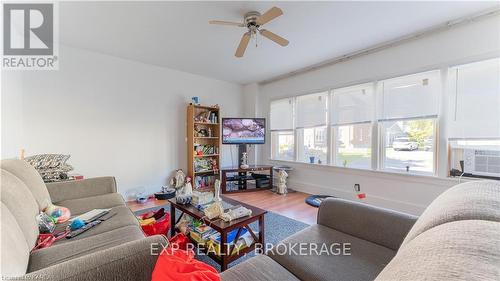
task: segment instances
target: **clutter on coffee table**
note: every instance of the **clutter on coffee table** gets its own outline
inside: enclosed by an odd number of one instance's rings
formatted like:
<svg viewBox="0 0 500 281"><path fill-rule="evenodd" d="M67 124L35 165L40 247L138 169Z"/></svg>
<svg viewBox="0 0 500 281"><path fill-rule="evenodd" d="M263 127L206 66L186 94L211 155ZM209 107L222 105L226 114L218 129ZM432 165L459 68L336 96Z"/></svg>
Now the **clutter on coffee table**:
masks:
<svg viewBox="0 0 500 281"><path fill-rule="evenodd" d="M171 206L170 217L173 225L170 232L172 237L179 238L179 234L188 236L193 244L197 245L204 252L221 266L221 271L226 270L229 263L239 258L254 249L258 243L264 244L264 216L266 211L223 196L221 196L222 201L216 201L205 205L181 204L172 198L168 200ZM249 225L254 222L258 222L258 231L252 229ZM176 209L183 213L176 222ZM180 233L176 235L176 229ZM211 216L216 213L217 217ZM221 248L220 245L227 245ZM220 204L219 208L215 207ZM227 220L223 220L225 216Z"/></svg>

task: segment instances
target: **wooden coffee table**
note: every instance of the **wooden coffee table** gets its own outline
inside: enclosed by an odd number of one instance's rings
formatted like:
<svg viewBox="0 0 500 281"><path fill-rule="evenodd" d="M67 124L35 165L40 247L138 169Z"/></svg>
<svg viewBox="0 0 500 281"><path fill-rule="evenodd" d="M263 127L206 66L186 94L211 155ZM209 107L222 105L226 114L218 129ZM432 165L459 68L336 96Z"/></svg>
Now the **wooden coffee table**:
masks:
<svg viewBox="0 0 500 281"><path fill-rule="evenodd" d="M191 204L185 205L176 203L175 198L168 200L170 204L170 213L172 225L171 228L171 236L175 236L175 225L179 222L175 218L176 209L194 218L202 221L214 229L221 234L220 256L216 255L213 251L208 251L207 255L215 261L221 266L221 271L226 270L229 263L239 258L245 254L254 250L258 243L264 246L264 215L268 212L261 209L229 198L221 195L223 201L235 206L240 205L249 209L252 210L252 215L237 219L230 222L226 222L221 219L214 219L210 220L204 217L204 213ZM249 246L238 251L234 254L228 254L233 252L235 245L231 245L230 247L224 247L221 245L226 245L227 237L228 233L237 228L239 229L234 240L232 241L238 241L241 233L241 229L246 228L248 232L252 235L254 242ZM250 223L256 222L258 220L259 230L258 237L249 226Z"/></svg>

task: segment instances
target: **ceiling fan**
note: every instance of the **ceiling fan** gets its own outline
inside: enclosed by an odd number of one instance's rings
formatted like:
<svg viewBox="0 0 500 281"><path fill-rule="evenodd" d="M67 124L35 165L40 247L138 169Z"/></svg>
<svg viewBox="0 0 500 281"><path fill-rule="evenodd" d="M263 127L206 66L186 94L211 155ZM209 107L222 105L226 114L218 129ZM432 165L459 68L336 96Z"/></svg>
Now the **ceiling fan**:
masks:
<svg viewBox="0 0 500 281"><path fill-rule="evenodd" d="M287 46L289 43L289 41L281 37L270 31L260 28L265 24L270 21L282 15L283 13L281 9L276 7L272 7L272 8L265 12L264 14L254 11L249 12L244 15L243 23L226 21L212 20L208 22L211 24L225 25L241 27L245 27L249 30L244 33L241 39L235 54L236 57L243 57L248 44L252 36L256 37L258 33L259 34L269 39L282 46Z"/></svg>

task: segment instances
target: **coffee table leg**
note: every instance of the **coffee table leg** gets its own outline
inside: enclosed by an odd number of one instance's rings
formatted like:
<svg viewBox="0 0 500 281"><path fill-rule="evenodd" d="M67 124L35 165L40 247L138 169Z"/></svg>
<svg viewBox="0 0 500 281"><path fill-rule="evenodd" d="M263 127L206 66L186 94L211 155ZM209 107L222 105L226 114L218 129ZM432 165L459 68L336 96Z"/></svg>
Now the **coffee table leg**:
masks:
<svg viewBox="0 0 500 281"><path fill-rule="evenodd" d="M172 203L171 205L170 203L170 223L171 225L170 230L171 236L172 238L175 234L175 208Z"/></svg>
<svg viewBox="0 0 500 281"><path fill-rule="evenodd" d="M260 242L264 250L265 248L264 242L265 244L264 237L264 215L261 215L259 218L259 244Z"/></svg>
<svg viewBox="0 0 500 281"><path fill-rule="evenodd" d="M227 265L226 261L227 257L226 249L227 233L224 231L222 231L221 234L221 242L220 246L221 262L220 264L221 268L221 272L225 271L227 269Z"/></svg>

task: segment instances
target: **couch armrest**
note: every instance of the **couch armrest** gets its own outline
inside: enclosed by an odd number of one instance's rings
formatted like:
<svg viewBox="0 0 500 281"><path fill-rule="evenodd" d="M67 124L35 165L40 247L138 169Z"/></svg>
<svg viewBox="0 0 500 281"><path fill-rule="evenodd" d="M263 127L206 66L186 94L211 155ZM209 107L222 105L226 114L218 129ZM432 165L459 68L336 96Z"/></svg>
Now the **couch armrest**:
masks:
<svg viewBox="0 0 500 281"><path fill-rule="evenodd" d="M46 184L48 190L51 198L52 202L58 202L71 199L75 199L88 197L102 195L117 192L116 182L114 177L95 177L97 178L92 178L80 180L51 183Z"/></svg>
<svg viewBox="0 0 500 281"><path fill-rule="evenodd" d="M21 280L51 280L55 281L59 280L74 281L94 280L107 281L115 280L128 281L145 280L150 281L158 256L163 248L161 245L167 245L168 242L164 236L156 235L139 240L126 243L122 245L97 252L29 273L21 277Z"/></svg>
<svg viewBox="0 0 500 281"><path fill-rule="evenodd" d="M364 203L357 202L336 198L328 198L322 202L319 209L317 223L362 239L387 247L394 250L398 250L405 237L415 222L417 217L412 215L369 205Z"/></svg>

